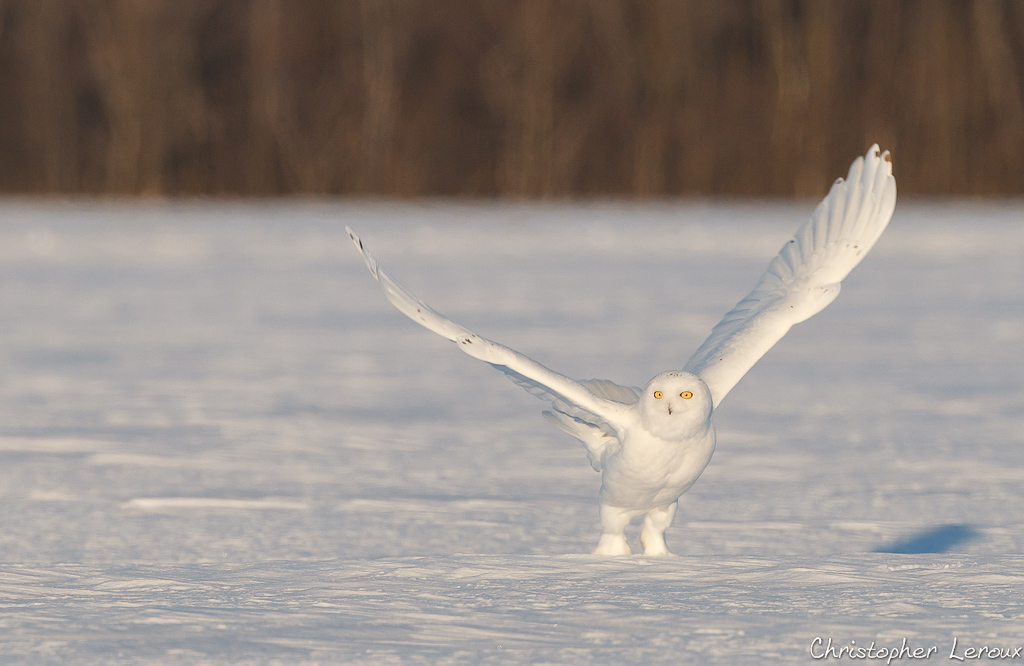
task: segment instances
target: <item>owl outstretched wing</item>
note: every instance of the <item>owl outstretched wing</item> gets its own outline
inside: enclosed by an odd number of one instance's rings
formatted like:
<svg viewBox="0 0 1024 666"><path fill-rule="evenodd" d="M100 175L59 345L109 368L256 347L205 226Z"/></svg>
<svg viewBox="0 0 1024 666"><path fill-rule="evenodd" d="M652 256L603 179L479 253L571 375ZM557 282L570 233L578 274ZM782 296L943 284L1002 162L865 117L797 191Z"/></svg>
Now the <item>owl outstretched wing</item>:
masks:
<svg viewBox="0 0 1024 666"><path fill-rule="evenodd" d="M725 316L683 368L699 376L710 387L715 408L752 366L796 324L821 311L837 297L841 282L866 255L889 223L896 203L896 186L889 154L874 144L863 158L858 157L851 166L846 180L838 179L810 218L782 248L752 291Z"/></svg>
<svg viewBox="0 0 1024 666"><path fill-rule="evenodd" d="M517 351L476 334L440 314L395 281L370 254L361 240L349 227L345 228L389 302L413 321L453 342L466 354L486 362L501 371L533 395L551 402L556 412L567 420L555 423L583 441L591 451L591 444L602 453L605 445L618 444L617 434L625 428L628 422L627 413L638 398L638 391L603 380L577 381L551 370Z"/></svg>

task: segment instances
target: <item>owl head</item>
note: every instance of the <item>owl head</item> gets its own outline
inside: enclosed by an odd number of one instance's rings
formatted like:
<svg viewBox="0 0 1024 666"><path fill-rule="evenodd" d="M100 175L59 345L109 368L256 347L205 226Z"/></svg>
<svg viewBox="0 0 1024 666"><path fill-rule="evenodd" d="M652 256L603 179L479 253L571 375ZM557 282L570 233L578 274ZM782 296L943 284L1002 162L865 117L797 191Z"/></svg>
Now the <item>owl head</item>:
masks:
<svg viewBox="0 0 1024 666"><path fill-rule="evenodd" d="M650 381L645 389L640 401L640 409L645 428L656 436L669 440L692 437L702 433L709 427L713 404L711 394L705 383L697 376L691 373L682 371L672 371L659 374Z"/></svg>

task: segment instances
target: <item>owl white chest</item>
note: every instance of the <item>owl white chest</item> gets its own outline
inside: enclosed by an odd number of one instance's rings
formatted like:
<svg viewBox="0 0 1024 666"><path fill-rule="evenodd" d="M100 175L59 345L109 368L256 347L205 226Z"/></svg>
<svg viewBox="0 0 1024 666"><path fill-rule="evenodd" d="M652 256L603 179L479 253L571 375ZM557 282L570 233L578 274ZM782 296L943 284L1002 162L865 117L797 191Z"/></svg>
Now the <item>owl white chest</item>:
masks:
<svg viewBox="0 0 1024 666"><path fill-rule="evenodd" d="M603 471L600 501L605 504L643 511L672 503L692 486L710 461L715 448L716 436L712 425L703 433L695 437L673 441L662 439L642 430L632 433L625 438L619 451L607 460Z"/></svg>

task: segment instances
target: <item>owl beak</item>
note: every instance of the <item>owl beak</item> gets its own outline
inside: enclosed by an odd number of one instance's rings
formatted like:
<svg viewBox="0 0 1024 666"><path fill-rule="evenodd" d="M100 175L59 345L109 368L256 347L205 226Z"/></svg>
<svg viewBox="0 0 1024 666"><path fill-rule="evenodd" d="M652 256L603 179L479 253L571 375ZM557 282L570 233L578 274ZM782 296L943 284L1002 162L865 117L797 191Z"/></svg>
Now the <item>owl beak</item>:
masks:
<svg viewBox="0 0 1024 666"><path fill-rule="evenodd" d="M668 408L668 412L670 416L672 413L672 408L669 404Z"/></svg>

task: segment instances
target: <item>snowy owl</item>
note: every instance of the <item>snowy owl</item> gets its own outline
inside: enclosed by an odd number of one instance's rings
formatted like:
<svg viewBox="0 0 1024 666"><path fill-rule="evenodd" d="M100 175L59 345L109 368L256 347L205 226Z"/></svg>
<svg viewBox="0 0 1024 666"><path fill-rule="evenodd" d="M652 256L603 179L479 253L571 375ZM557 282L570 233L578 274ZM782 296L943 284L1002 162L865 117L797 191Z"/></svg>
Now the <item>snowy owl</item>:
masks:
<svg viewBox="0 0 1024 666"><path fill-rule="evenodd" d="M389 302L415 322L454 342L466 354L489 363L531 393L551 403L554 410L542 412L549 421L584 442L592 465L603 475L599 498L602 533L593 554L626 555L632 552L623 531L634 517L645 515L639 536L645 555L669 555L664 533L673 521L679 497L691 487L708 464L716 447L716 434L711 418L715 408L752 366L796 324L823 310L838 296L841 281L863 259L885 229L895 208L896 188L888 152L882 153L876 144L852 164L846 181L839 178L809 219L783 247L751 292L723 317L682 370L660 373L640 390L597 379L577 381L544 367L521 353L473 333L445 317L402 287L375 261L355 232L345 228Z"/></svg>

